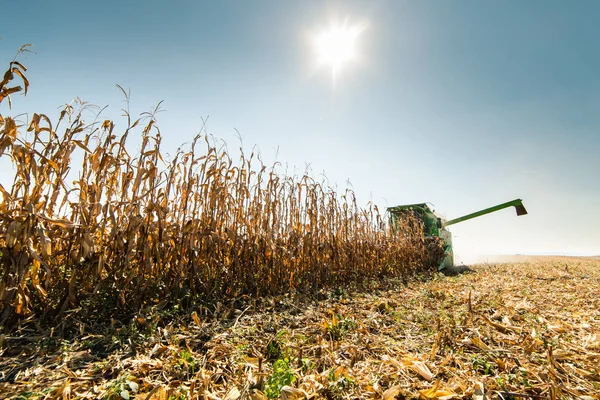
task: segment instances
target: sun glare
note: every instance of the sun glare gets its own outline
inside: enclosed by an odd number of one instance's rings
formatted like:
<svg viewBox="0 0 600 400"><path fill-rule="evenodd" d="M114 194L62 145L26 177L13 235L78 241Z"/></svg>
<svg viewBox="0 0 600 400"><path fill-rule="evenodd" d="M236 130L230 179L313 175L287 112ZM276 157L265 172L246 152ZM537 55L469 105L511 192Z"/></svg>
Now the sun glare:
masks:
<svg viewBox="0 0 600 400"><path fill-rule="evenodd" d="M334 79L343 67L357 58L356 45L358 38L365 28L361 25L348 26L347 22L341 25L331 25L329 29L320 33L314 37L314 44L319 66L330 68Z"/></svg>

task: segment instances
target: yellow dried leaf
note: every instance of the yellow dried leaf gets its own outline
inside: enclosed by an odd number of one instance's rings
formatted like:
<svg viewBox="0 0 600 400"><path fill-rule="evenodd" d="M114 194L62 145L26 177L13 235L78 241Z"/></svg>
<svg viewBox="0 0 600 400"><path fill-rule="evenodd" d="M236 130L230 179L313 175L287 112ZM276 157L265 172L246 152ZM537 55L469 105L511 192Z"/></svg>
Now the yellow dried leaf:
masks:
<svg viewBox="0 0 600 400"><path fill-rule="evenodd" d="M30 86L29 82L21 70L17 68L12 68L12 72L16 74L21 77L25 86L24 94L26 95L28 90L29 84ZM20 66L24 69L24 67L16 62L13 62L13 64L16 64Z"/></svg>
<svg viewBox="0 0 600 400"><path fill-rule="evenodd" d="M43 161L49 164L55 171L56 173L60 173L60 171L59 167L57 163L47 158Z"/></svg>
<svg viewBox="0 0 600 400"><path fill-rule="evenodd" d="M34 131L39 132L40 128L39 127L40 115L36 113L34 113L31 119L30 125L27 129L27 132L30 132L36 130Z"/></svg>
<svg viewBox="0 0 600 400"><path fill-rule="evenodd" d="M419 394L419 398L425 400L437 399L435 394L440 383L438 379L431 388L424 390L420 391Z"/></svg>
<svg viewBox="0 0 600 400"><path fill-rule="evenodd" d="M488 318L484 316L484 320L490 325L497 329L499 331L503 333L510 333L516 330L512 327L503 325L491 320Z"/></svg>
<svg viewBox="0 0 600 400"><path fill-rule="evenodd" d="M81 140L72 140L72 142L85 151L89 153L93 153L92 152Z"/></svg>
<svg viewBox="0 0 600 400"><path fill-rule="evenodd" d="M395 399L396 396L401 393L401 387L400 385L396 385L386 390L383 394L383 400L391 400Z"/></svg>
<svg viewBox="0 0 600 400"><path fill-rule="evenodd" d="M194 311L191 315L192 319L197 326L200 327L202 326L202 323L199 317L198 318L198 314Z"/></svg>
<svg viewBox="0 0 600 400"><path fill-rule="evenodd" d="M280 398L283 400L291 400L304 399L308 398L308 397L307 393L300 389L299 389L292 387L286 385L281 388L280 394Z"/></svg>
<svg viewBox="0 0 600 400"><path fill-rule="evenodd" d="M44 228L40 225L37 229L37 232L40 245L41 253L42 255L47 257L51 256L52 252L52 248L50 239L48 237L45 232Z"/></svg>
<svg viewBox="0 0 600 400"><path fill-rule="evenodd" d="M241 395L240 391L235 387L233 387L227 394L223 399L224 400L237 400Z"/></svg>
<svg viewBox="0 0 600 400"><path fill-rule="evenodd" d="M482 382L476 381L474 387L474 391L472 396L472 400L487 400L487 397L485 393L484 385Z"/></svg>
<svg viewBox="0 0 600 400"><path fill-rule="evenodd" d="M90 233L86 232L85 234L84 232L82 243L81 243L83 251L83 257L86 258L90 255L95 252L94 241L92 236Z"/></svg>
<svg viewBox="0 0 600 400"><path fill-rule="evenodd" d="M429 381L433 380L433 376L434 376L427 366L423 361L416 360L410 357L405 357L402 361L404 365L421 376L425 380Z"/></svg>
<svg viewBox="0 0 600 400"><path fill-rule="evenodd" d="M462 343L466 345L471 345L476 347L484 351L490 351L491 349L488 345L483 342L479 336L472 336L474 337L463 339Z"/></svg>
<svg viewBox="0 0 600 400"><path fill-rule="evenodd" d="M567 350L561 349L557 349L553 350L553 358L556 360L567 360L574 356L575 355L571 352Z"/></svg>
<svg viewBox="0 0 600 400"><path fill-rule="evenodd" d="M9 201L11 198L10 194L6 191L4 187L0 184L0 194L2 195L3 199L3 201Z"/></svg>
<svg viewBox="0 0 600 400"><path fill-rule="evenodd" d="M257 390L254 391L254 392L249 395L251 396L249 396L251 400L267 400L267 397L261 391Z"/></svg>
<svg viewBox="0 0 600 400"><path fill-rule="evenodd" d="M340 366L336 368L333 373L334 379L337 379L343 376L347 375L347 368L344 366Z"/></svg>
<svg viewBox="0 0 600 400"><path fill-rule="evenodd" d="M332 317L331 320L331 326L335 328L338 324L338 319L333 310L331 310Z"/></svg>
<svg viewBox="0 0 600 400"><path fill-rule="evenodd" d="M43 219L48 222L61 228L65 229L70 228L77 227L78 225L71 222L67 220L61 219L54 219L42 216Z"/></svg>

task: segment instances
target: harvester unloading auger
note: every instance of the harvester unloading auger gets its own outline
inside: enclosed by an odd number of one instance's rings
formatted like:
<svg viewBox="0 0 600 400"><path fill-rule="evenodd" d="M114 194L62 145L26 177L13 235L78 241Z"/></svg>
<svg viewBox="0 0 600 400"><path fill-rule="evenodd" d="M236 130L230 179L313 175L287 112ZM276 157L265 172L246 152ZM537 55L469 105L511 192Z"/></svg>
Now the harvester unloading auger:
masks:
<svg viewBox="0 0 600 400"><path fill-rule="evenodd" d="M394 226L401 217L408 215L412 215L423 224L423 231L426 238L440 238L443 242L444 250L444 254L438 265L438 270L442 270L448 268L452 268L454 265L451 232L446 229L448 226L474 218L510 207L515 207L517 216L526 215L527 211L524 206L521 199L517 199L491 207L447 221L444 220L433 212L426 203L403 205L388 208L387 210L390 214L390 221Z"/></svg>

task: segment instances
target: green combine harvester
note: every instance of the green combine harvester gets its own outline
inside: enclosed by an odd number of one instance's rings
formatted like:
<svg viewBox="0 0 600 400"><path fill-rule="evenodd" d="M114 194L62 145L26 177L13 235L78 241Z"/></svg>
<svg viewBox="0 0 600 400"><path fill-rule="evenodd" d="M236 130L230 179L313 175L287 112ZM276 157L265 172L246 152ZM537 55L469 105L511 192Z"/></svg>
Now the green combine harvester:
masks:
<svg viewBox="0 0 600 400"><path fill-rule="evenodd" d="M398 220L406 216L410 215L417 218L423 225L423 231L426 239L431 238L439 238L443 241L444 255L438 265L438 270L451 269L454 265L451 232L446 229L448 226L474 218L510 207L515 207L517 216L526 215L527 211L524 206L521 199L516 199L511 201L491 207L457 218L447 221L444 220L433 212L426 203L403 205L387 208L392 226L396 225Z"/></svg>

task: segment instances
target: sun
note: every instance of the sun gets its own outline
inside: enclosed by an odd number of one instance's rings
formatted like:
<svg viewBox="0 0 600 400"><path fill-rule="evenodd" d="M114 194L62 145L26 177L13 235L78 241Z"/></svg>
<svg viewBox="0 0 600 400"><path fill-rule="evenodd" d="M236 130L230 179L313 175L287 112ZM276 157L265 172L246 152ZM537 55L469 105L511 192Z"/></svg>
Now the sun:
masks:
<svg viewBox="0 0 600 400"><path fill-rule="evenodd" d="M354 25L350 27L346 21L342 24L331 24L329 28L314 36L314 46L317 58L317 62L320 67L330 68L332 73L334 80L343 67L357 59L357 41L364 29L364 25Z"/></svg>

